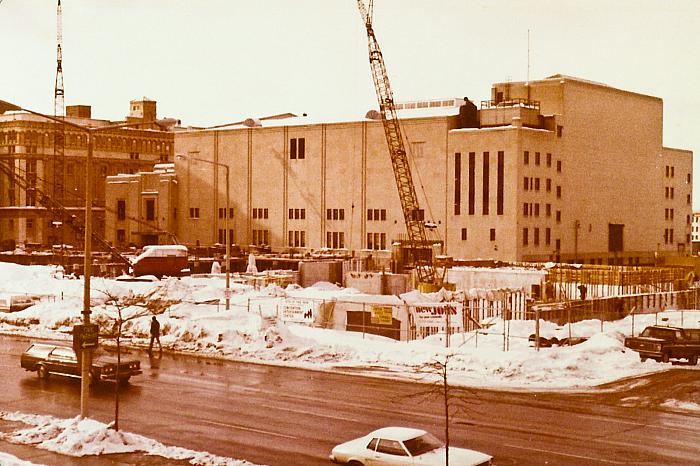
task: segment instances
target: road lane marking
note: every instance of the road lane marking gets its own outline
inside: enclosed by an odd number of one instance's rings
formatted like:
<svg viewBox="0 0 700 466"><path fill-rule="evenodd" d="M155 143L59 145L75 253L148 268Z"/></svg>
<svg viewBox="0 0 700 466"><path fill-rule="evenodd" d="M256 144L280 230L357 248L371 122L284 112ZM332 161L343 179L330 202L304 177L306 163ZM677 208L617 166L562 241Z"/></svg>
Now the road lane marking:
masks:
<svg viewBox="0 0 700 466"><path fill-rule="evenodd" d="M301 410L289 408L278 407L272 406L268 406L268 409L272 409L282 411L289 412L297 414L302 414L334 420L339 420L359 423L364 421L361 419L347 417L335 415L328 415L320 413L310 412L306 410Z"/></svg>
<svg viewBox="0 0 700 466"><path fill-rule="evenodd" d="M521 446L510 444L504 444L505 447L509 447L513 448L526 450L551 454L579 459L595 461L597 463L622 464L627 464L626 462L620 461L608 460L586 456L563 453L550 450L540 449Z"/></svg>
<svg viewBox="0 0 700 466"><path fill-rule="evenodd" d="M253 432L280 437L291 439L298 439L298 437L281 434L269 431L262 430L258 429L250 428L234 424L217 422L214 421L202 420L203 423L233 428L235 429Z"/></svg>

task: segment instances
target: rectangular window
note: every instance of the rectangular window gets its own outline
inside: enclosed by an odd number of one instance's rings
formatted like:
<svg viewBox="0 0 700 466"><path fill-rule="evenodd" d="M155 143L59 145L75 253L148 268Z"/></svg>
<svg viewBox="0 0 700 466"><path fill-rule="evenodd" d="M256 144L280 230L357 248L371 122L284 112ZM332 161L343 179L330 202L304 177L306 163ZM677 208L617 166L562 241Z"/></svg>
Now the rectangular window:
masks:
<svg viewBox="0 0 700 466"><path fill-rule="evenodd" d="M467 239L467 228L462 228L461 231L461 240L466 241Z"/></svg>
<svg viewBox="0 0 700 466"><path fill-rule="evenodd" d="M293 231L291 229L288 233L288 247L306 247L305 240L305 231L301 230L301 231L297 230Z"/></svg>
<svg viewBox="0 0 700 466"><path fill-rule="evenodd" d="M557 172L561 172L562 170L562 162L561 160L557 160L557 169L556 167Z"/></svg>
<svg viewBox="0 0 700 466"><path fill-rule="evenodd" d="M504 211L504 151L498 151L497 168L497 215L503 215Z"/></svg>
<svg viewBox="0 0 700 466"><path fill-rule="evenodd" d="M670 189L670 198L673 199L674 199L674 189L672 186Z"/></svg>
<svg viewBox="0 0 700 466"><path fill-rule="evenodd" d="M524 151L524 165L528 165L529 163L529 151Z"/></svg>
<svg viewBox="0 0 700 466"><path fill-rule="evenodd" d="M535 191L539 191L540 189L540 178L538 177L536 178L535 179Z"/></svg>
<svg viewBox="0 0 700 466"><path fill-rule="evenodd" d="M298 159L305 159L305 138L299 138L298 141Z"/></svg>
<svg viewBox="0 0 700 466"><path fill-rule="evenodd" d="M523 216L526 217L529 215L529 208L528 203L523 203Z"/></svg>
<svg viewBox="0 0 700 466"><path fill-rule="evenodd" d="M561 125L557 125L556 129L557 131L557 137L562 137L563 133L563 126Z"/></svg>
<svg viewBox="0 0 700 466"><path fill-rule="evenodd" d="M483 152L483 161L482 186L483 190L482 195L482 215L489 215L489 200L490 196L489 187L489 152Z"/></svg>
<svg viewBox="0 0 700 466"><path fill-rule="evenodd" d="M259 246L266 245L270 245L270 230L253 230L253 244Z"/></svg>
<svg viewBox="0 0 700 466"><path fill-rule="evenodd" d="M147 199L146 202L146 220L149 221L154 221L155 219L155 200L153 199Z"/></svg>
<svg viewBox="0 0 700 466"><path fill-rule="evenodd" d="M523 228L523 233L522 242L523 246L528 246L528 240L529 242L528 235L528 228Z"/></svg>
<svg viewBox="0 0 700 466"><path fill-rule="evenodd" d="M386 233L367 233L367 240L366 249L375 250L386 250Z"/></svg>
<svg viewBox="0 0 700 466"><path fill-rule="evenodd" d="M545 213L546 217L551 217L551 204L547 203L545 206Z"/></svg>
<svg viewBox="0 0 700 466"><path fill-rule="evenodd" d="M534 246L539 246L540 242L539 234L540 232L539 228L534 228L534 233L533 240Z"/></svg>
<svg viewBox="0 0 700 466"><path fill-rule="evenodd" d="M528 177L524 177L523 180L523 185L524 191L528 191L529 189L529 179Z"/></svg>
<svg viewBox="0 0 700 466"><path fill-rule="evenodd" d="M126 219L126 201L124 200L117 200L117 219L118 221L122 221Z"/></svg>
<svg viewBox="0 0 700 466"><path fill-rule="evenodd" d="M548 246L551 244L551 227L550 229L549 227L545 229L545 245Z"/></svg>
<svg viewBox="0 0 700 466"><path fill-rule="evenodd" d="M535 155L535 165L538 166L540 165L540 152L536 152Z"/></svg>
<svg viewBox="0 0 700 466"><path fill-rule="evenodd" d="M424 213L424 209L414 209L411 213L411 220L414 221L423 221L425 220Z"/></svg>
<svg viewBox="0 0 700 466"><path fill-rule="evenodd" d="M556 216L556 222L559 223L561 222L561 212L562 211L558 210L556 212L555 218Z"/></svg>
<svg viewBox="0 0 700 466"><path fill-rule="evenodd" d="M196 208L190 207L189 211L190 217L190 218L194 219L198 219L199 217L199 209L197 206Z"/></svg>
<svg viewBox="0 0 700 466"><path fill-rule="evenodd" d="M290 138L290 159L296 159L297 157L297 140L296 138L292 138L291 140Z"/></svg>
<svg viewBox="0 0 700 466"><path fill-rule="evenodd" d="M556 195L558 199L561 199L562 193L562 191L561 186L557 186L556 189Z"/></svg>
<svg viewBox="0 0 700 466"><path fill-rule="evenodd" d="M551 192L552 182L552 180L548 178L546 180L546 190L547 192Z"/></svg>
<svg viewBox="0 0 700 466"><path fill-rule="evenodd" d="M539 217L540 213L540 205L539 203L535 203L534 206L534 213L535 217Z"/></svg>
<svg viewBox="0 0 700 466"><path fill-rule="evenodd" d="M490 241L496 241L496 229L492 228L491 230L490 228Z"/></svg>
<svg viewBox="0 0 700 466"><path fill-rule="evenodd" d="M126 239L126 233L124 229L118 229L116 233L116 239L118 243L125 243Z"/></svg>
<svg viewBox="0 0 700 466"><path fill-rule="evenodd" d="M475 156L475 152L469 152L469 173L468 177L469 187L469 215L474 215L475 213Z"/></svg>
<svg viewBox="0 0 700 466"><path fill-rule="evenodd" d="M455 182L454 191L454 215L460 215L461 201L461 153L455 153L454 170L454 184Z"/></svg>
<svg viewBox="0 0 700 466"><path fill-rule="evenodd" d="M551 167L552 163L552 155L551 153L547 153L546 156L546 163L547 167Z"/></svg>

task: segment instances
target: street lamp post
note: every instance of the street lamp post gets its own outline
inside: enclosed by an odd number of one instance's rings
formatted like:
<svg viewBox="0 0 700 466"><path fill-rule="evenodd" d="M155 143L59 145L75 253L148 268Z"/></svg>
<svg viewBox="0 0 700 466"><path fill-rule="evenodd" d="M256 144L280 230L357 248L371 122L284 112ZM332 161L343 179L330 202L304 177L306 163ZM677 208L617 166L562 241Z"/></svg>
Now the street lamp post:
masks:
<svg viewBox="0 0 700 466"><path fill-rule="evenodd" d="M196 161L203 162L218 166L225 168L226 188L226 209L224 217L225 219L225 243L226 241L225 252L226 256L225 261L226 270L225 297L225 309L230 310L230 245L231 241L230 234L230 208L229 175L229 166L225 164L195 157L189 156L177 155L177 158Z"/></svg>
<svg viewBox="0 0 700 466"><path fill-rule="evenodd" d="M177 119L163 119L148 121L128 122L96 127L89 127L69 121L64 118L59 118L33 111L5 101L0 100L0 114L9 111L23 111L50 120L62 123L87 133L87 149L85 183L85 215L84 248L84 280L83 295L82 322L84 326L90 324L90 297L91 265L92 261L91 252L92 226L92 196L93 192L91 171L94 148L94 134L98 132L103 131L147 124L154 124L165 127L180 123ZM81 417L85 418L88 414L87 404L89 392L89 386L91 350L82 348L81 361Z"/></svg>

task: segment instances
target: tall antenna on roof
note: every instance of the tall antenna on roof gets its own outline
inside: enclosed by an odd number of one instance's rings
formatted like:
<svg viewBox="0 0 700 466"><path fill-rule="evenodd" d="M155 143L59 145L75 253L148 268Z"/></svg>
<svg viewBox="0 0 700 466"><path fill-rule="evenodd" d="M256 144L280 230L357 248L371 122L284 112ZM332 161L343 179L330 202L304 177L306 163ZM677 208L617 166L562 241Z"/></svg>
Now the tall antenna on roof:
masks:
<svg viewBox="0 0 700 466"><path fill-rule="evenodd" d="M65 123L59 122L55 124L54 137L53 178L53 185L52 194L55 200L59 202L63 202L64 194L64 179L65 175L64 171L65 139ZM54 116L61 119L65 118L64 85L63 81L62 60L62 13L61 0L58 0L56 14L57 12L57 29L56 33L57 43L57 64L55 82L54 107ZM64 244L64 230L60 213L59 215L52 219L54 225L59 226L60 244Z"/></svg>
<svg viewBox="0 0 700 466"><path fill-rule="evenodd" d="M527 97L528 103L530 100L530 87L529 83L530 79L530 29L528 29L527 34L527 78L526 82L527 92Z"/></svg>

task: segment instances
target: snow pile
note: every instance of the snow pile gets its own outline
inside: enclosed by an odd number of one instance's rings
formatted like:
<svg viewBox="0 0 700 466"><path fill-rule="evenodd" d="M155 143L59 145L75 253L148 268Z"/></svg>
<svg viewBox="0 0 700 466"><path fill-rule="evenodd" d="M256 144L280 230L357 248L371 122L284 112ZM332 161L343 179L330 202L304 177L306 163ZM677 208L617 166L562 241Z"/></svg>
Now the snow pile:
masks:
<svg viewBox="0 0 700 466"><path fill-rule="evenodd" d="M22 460L14 456L7 453L0 452L0 465L7 466L45 466L41 465Z"/></svg>
<svg viewBox="0 0 700 466"><path fill-rule="evenodd" d="M669 408L673 410L685 411L689 412L700 413L700 404L692 402L689 402L672 399L668 399L670 400L665 401L661 406Z"/></svg>
<svg viewBox="0 0 700 466"><path fill-rule="evenodd" d="M637 353L624 349L624 335L637 334L646 326L658 321L673 325L698 326L700 311L687 311L629 317L616 322L584 321L567 326L541 321L539 335L548 338L586 337L588 341L572 346L557 346L535 350L527 338L535 332L534 321L502 321L497 318L485 323L487 328L474 332L451 335L448 349L443 335L434 335L423 340L402 342L379 336L282 321L281 314L287 299L338 300L354 301L363 298L358 291L324 282L305 289L293 284L284 289L274 285L259 289L246 285L233 285L230 311L221 302L225 285L224 278L185 277L154 282L120 282L108 279L93 279L91 297L93 322L108 323L115 317L115 309L105 305L108 296L154 293L156 297L177 301L158 317L162 330L161 342L166 349L242 360L320 369L360 369L381 375L411 379L422 377L420 369L431 362L449 359L451 383L465 386L551 388L589 387L618 379L667 369L672 366L648 360L642 364ZM52 267L36 266L27 267L0 263L0 292L14 292L40 288L48 298L20 312L0 313L0 332L36 337L69 340L72 326L81 322L82 296L82 281L56 278ZM144 348L149 342L150 317L145 315L126 322L123 327L123 343ZM419 302L427 297L416 293L407 293L401 297L409 302ZM134 311L127 308L126 315Z"/></svg>
<svg viewBox="0 0 700 466"><path fill-rule="evenodd" d="M213 455L207 452L198 452L178 447L168 446L146 437L131 433L113 430L111 426L88 418L82 419L79 416L71 419L62 419L32 414L0 412L0 416L3 420L22 422L32 427L0 434L1 439L14 443L31 445L61 454L77 457L106 454L144 452L149 455L155 455L177 460L188 460L192 465L213 466L251 466L251 462ZM19 465L32 463L18 463Z"/></svg>

